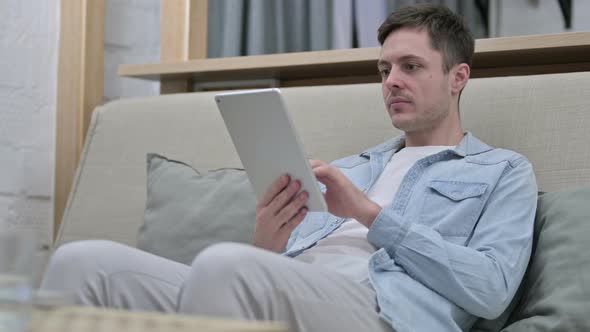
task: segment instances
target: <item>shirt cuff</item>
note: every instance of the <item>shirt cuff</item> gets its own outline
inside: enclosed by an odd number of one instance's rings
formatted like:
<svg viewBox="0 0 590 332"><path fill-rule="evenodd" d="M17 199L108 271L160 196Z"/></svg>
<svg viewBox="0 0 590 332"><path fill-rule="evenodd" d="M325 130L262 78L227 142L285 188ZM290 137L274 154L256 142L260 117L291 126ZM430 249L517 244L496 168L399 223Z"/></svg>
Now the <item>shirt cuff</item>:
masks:
<svg viewBox="0 0 590 332"><path fill-rule="evenodd" d="M389 256L393 258L396 250L404 239L408 231L409 223L403 221L403 218L395 213L392 209L384 208L378 215L369 229L367 236L367 240L372 244L378 248L383 248L388 252Z"/></svg>

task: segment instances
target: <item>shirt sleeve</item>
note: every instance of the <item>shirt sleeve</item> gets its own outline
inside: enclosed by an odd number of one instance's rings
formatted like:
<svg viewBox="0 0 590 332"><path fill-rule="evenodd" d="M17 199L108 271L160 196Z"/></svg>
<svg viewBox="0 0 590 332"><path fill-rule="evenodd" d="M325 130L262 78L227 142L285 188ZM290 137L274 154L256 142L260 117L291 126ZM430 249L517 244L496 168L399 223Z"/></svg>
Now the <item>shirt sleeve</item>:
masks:
<svg viewBox="0 0 590 332"><path fill-rule="evenodd" d="M387 251L388 255L413 278L474 315L488 319L496 318L506 309L513 297L524 275L531 254L534 223L537 200L537 188L532 166L523 158L508 167L488 199L472 236L465 247L445 240L438 232L427 226L405 220L391 209L383 209L370 228L367 237L372 244Z"/></svg>

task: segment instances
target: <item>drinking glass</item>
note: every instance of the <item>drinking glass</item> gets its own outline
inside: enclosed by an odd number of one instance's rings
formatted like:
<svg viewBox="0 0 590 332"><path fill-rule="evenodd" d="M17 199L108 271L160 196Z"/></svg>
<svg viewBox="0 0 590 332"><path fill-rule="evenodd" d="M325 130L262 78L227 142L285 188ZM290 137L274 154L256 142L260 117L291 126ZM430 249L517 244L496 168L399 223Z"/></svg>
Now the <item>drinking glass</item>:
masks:
<svg viewBox="0 0 590 332"><path fill-rule="evenodd" d="M33 232L22 230L0 230L0 332L21 332L25 331L31 316L32 284L34 263L37 246L37 237Z"/></svg>

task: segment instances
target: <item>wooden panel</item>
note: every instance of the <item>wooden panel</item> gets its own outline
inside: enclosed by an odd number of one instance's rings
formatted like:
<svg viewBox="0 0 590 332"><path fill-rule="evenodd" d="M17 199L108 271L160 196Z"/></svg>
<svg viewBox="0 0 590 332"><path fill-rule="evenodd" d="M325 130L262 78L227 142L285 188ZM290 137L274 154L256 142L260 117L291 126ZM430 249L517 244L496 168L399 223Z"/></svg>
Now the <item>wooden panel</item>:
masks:
<svg viewBox="0 0 590 332"><path fill-rule="evenodd" d="M555 48L588 45L590 33L586 32L575 32L571 33L542 34L536 35L529 35L510 37L487 38L477 39L476 42L476 53L486 53L504 51L508 51L531 50L547 48Z"/></svg>
<svg viewBox="0 0 590 332"><path fill-rule="evenodd" d="M584 71L590 71L590 62L578 62L574 63L553 64L543 65L520 65L500 67L484 68L476 68L471 73L471 78L495 77L508 76L515 76L530 75L545 74L562 73Z"/></svg>
<svg viewBox="0 0 590 332"><path fill-rule="evenodd" d="M377 75L376 62L379 55L379 48L334 50L225 58L209 59L138 65L120 65L118 75L154 80L192 78L195 83L220 81L258 79L278 79L282 81L303 82L307 80L327 79L326 82L347 81L349 76L368 76ZM526 70L516 70L515 75L538 74L560 70L570 71L587 70L585 65L590 59L590 32L576 32L547 35L538 35L498 38L480 39L476 40L473 68L474 75L480 72L482 76L496 75L510 75L513 68L527 67Z"/></svg>
<svg viewBox="0 0 590 332"><path fill-rule="evenodd" d="M187 20L187 0L161 0L160 35L160 61L163 63L183 61L188 59L188 50L186 41L188 37L186 28Z"/></svg>
<svg viewBox="0 0 590 332"><path fill-rule="evenodd" d="M82 15L84 19L84 30L82 43L83 55L82 54L83 75L81 79L83 89L82 91L81 120L82 128L79 141L79 150L81 153L90 122L93 110L97 106L102 104L104 95L104 35L105 7L104 0L83 0L85 6Z"/></svg>
<svg viewBox="0 0 590 332"><path fill-rule="evenodd" d="M208 0L190 0L189 19L189 34L188 39L189 47L189 51L187 60L194 59L203 59L207 58L207 47L208 25Z"/></svg>
<svg viewBox="0 0 590 332"><path fill-rule="evenodd" d="M60 5L60 38L58 70L56 137L56 154L54 204L54 236L58 232L65 206L82 150L86 133L93 109L102 102L103 92L103 78L104 4L103 0L61 0Z"/></svg>
<svg viewBox="0 0 590 332"><path fill-rule="evenodd" d="M207 53L207 0L162 0L161 5L160 58L162 63L171 63L187 61L191 59L201 58L205 58ZM190 77L175 78L162 80L160 91L162 94L184 92L190 91L191 82Z"/></svg>
<svg viewBox="0 0 590 332"><path fill-rule="evenodd" d="M286 80L282 81L280 85L283 87L306 86L330 85L339 84L351 84L374 83L378 83L382 81L379 75L365 75L363 76L346 76L334 78L327 78L305 79Z"/></svg>
<svg viewBox="0 0 590 332"><path fill-rule="evenodd" d="M266 76L283 74L287 79L289 75L302 76L298 78L311 78L320 77L324 74L334 75L341 71L340 75L344 76L351 75L350 71L362 72L371 71L377 74L376 60L379 54L379 48L360 48L358 49L351 49L288 53L265 55L219 58L172 62L157 64L133 65L120 65L118 71L119 75L157 80L161 77L186 77L191 76L205 80L232 77L237 78L242 74L249 74L244 79L262 78Z"/></svg>
<svg viewBox="0 0 590 332"><path fill-rule="evenodd" d="M180 79L165 79L160 82L160 94L168 94L188 92L192 90L191 85L191 81L192 82L190 78L182 78Z"/></svg>

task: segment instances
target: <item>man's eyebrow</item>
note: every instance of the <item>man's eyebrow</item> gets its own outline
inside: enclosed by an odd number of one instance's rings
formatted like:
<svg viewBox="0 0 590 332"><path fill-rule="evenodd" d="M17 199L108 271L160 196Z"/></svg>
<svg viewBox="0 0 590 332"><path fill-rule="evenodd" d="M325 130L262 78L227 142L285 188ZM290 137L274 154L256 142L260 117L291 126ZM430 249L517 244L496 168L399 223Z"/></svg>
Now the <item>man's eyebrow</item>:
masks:
<svg viewBox="0 0 590 332"><path fill-rule="evenodd" d="M398 61L409 61L411 60L424 62L426 60L425 59L417 55L409 54L410 55L405 55L398 58ZM378 68L379 67L383 67L391 65L390 64L390 62L383 59L379 59L377 63Z"/></svg>
<svg viewBox="0 0 590 332"><path fill-rule="evenodd" d="M412 60L425 61L424 58L421 57L416 55L406 55L399 58L403 61Z"/></svg>

